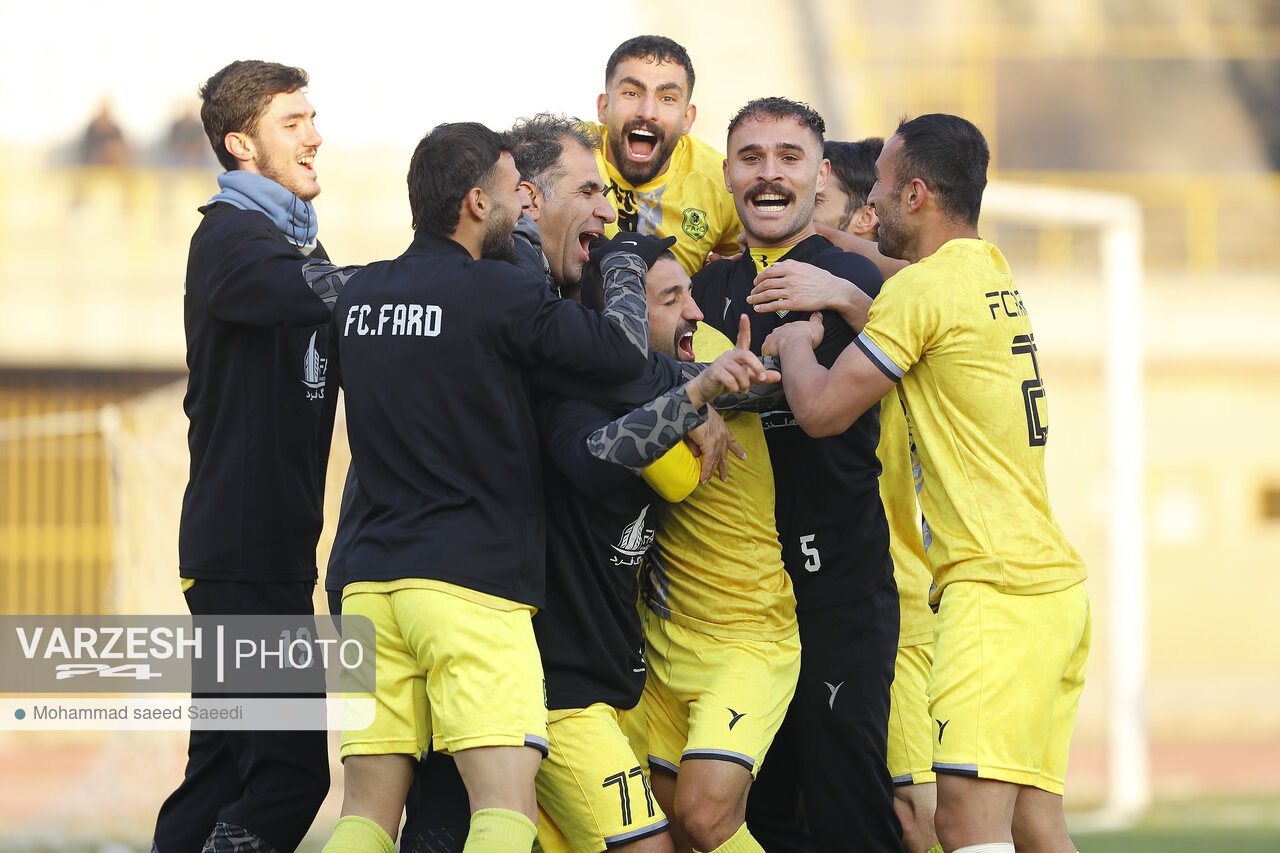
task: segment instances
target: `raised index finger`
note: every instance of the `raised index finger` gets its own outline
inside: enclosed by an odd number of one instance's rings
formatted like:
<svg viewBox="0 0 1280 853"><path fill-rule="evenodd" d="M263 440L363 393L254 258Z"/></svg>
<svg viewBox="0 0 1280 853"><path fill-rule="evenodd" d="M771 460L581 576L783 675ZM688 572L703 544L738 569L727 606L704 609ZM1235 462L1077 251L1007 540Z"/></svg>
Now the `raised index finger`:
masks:
<svg viewBox="0 0 1280 853"><path fill-rule="evenodd" d="M736 343L736 348L743 350L750 350L751 334L750 322L748 315L744 313L740 315L739 328Z"/></svg>

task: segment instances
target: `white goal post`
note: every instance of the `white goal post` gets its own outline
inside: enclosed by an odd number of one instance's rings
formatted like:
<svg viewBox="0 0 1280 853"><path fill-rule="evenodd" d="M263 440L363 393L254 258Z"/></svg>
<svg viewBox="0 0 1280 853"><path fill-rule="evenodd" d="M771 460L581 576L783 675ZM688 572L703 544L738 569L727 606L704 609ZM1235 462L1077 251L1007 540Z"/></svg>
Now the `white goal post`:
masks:
<svg viewBox="0 0 1280 853"><path fill-rule="evenodd" d="M993 181L984 194L982 214L1032 224L1090 227L1099 230L1106 323L1103 358L1105 391L1108 488L1109 678L1107 693L1107 782L1104 803L1098 811L1071 815L1074 829L1108 829L1135 824L1151 803L1149 752L1145 702L1145 680L1147 664L1147 605L1144 513L1142 267L1142 211L1136 199L1126 195L1078 189Z"/></svg>

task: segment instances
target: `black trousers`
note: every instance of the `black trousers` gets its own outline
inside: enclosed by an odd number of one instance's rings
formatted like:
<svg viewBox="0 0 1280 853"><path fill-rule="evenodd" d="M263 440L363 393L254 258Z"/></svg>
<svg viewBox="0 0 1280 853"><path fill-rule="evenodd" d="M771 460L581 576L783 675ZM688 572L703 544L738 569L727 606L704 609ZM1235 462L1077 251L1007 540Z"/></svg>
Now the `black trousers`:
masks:
<svg viewBox="0 0 1280 853"><path fill-rule="evenodd" d="M899 633L900 613L896 586L891 579L872 594L848 604L800 612L801 669L794 699L749 794L746 824L767 853L901 853L901 826L893 807L893 789L886 762L890 692Z"/></svg>
<svg viewBox="0 0 1280 853"><path fill-rule="evenodd" d="M161 806L153 840L158 853L199 853L217 821L243 827L281 853L292 853L303 839L330 787L326 731L248 731L192 730L190 737L187 764L183 781ZM234 615L313 614L312 581L261 584L199 579L185 594L189 611L194 615Z"/></svg>

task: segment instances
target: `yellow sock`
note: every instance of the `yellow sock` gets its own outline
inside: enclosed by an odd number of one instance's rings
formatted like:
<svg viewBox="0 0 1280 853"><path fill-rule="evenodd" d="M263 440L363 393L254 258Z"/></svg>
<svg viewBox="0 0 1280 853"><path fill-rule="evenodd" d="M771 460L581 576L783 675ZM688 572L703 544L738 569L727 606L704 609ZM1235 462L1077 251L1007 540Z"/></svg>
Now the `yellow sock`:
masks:
<svg viewBox="0 0 1280 853"><path fill-rule="evenodd" d="M322 853L394 853L394 842L384 829L372 820L361 816L349 815L340 818L336 823L333 835L323 849Z"/></svg>
<svg viewBox="0 0 1280 853"><path fill-rule="evenodd" d="M750 833L744 822L732 836L712 851L706 853L764 853L764 850Z"/></svg>
<svg viewBox="0 0 1280 853"><path fill-rule="evenodd" d="M943 848L940 841L933 847L929 849L926 853L944 853Z"/></svg>
<svg viewBox="0 0 1280 853"><path fill-rule="evenodd" d="M490 808L476 811L471 817L469 833L462 853L527 853L531 850L536 834L536 826L528 817L521 813L504 809Z"/></svg>

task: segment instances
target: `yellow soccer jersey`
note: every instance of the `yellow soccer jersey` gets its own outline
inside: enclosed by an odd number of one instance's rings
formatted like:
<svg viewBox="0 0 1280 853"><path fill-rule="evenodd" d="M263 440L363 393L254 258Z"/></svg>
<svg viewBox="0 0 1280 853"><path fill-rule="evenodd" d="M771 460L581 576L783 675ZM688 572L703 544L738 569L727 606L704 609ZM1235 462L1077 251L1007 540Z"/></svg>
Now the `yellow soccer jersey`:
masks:
<svg viewBox="0 0 1280 853"><path fill-rule="evenodd" d="M738 253L737 236L742 230L732 196L725 187L723 175L723 156L706 143L686 134L678 142L666 171L641 187L633 187L607 161L603 148L596 152L597 162L608 190L608 196L618 214L617 223L606 226L606 236L612 237L619 229L660 236L675 236L679 239L671 249L690 276L701 268L711 251L726 255ZM595 129L603 139L606 127L596 124Z"/></svg>
<svg viewBox="0 0 1280 853"><path fill-rule="evenodd" d="M900 600L901 620L899 646L904 647L932 641L934 616L928 601L932 577L927 561L916 496L917 478L906 421L896 388L880 402L880 440L877 451L882 467L879 488L890 533L890 553Z"/></svg>
<svg viewBox="0 0 1280 853"><path fill-rule="evenodd" d="M771 461L758 414L747 412L725 412L726 423L749 457L744 462L731 455L730 479L726 484L717 477L698 487L681 503L657 503L657 536L649 554L642 594L646 604L659 616L710 636L779 641L796 633L795 600L790 577L784 569L774 519L774 491ZM699 322L693 343L699 361L710 361L733 345L715 329Z"/></svg>
<svg viewBox="0 0 1280 853"><path fill-rule="evenodd" d="M898 385L924 478L918 499L932 536L927 555L938 591L953 580L986 581L1005 593L1038 594L1067 588L1085 578L1084 563L1066 538L1049 506L1043 459L1047 433L1047 408L1032 328L1005 259L996 247L979 239L956 239L889 279L871 307L868 321L856 345Z"/></svg>

